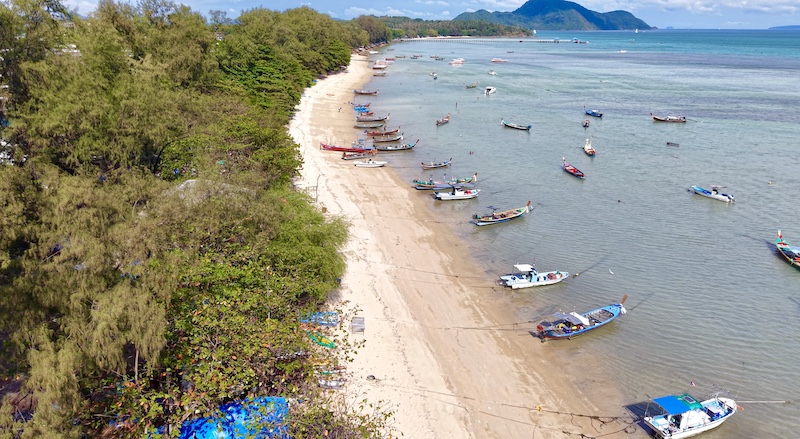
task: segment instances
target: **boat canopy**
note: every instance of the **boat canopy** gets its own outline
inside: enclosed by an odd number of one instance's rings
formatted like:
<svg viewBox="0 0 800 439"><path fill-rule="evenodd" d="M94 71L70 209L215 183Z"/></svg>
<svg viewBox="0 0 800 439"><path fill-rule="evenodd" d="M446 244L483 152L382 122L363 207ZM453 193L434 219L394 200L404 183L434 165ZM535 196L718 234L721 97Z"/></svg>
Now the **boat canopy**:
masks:
<svg viewBox="0 0 800 439"><path fill-rule="evenodd" d="M517 264L513 266L521 272L525 273L535 271L535 267L533 265L529 264Z"/></svg>
<svg viewBox="0 0 800 439"><path fill-rule="evenodd" d="M562 313L555 313L554 316L557 319L561 319L576 325L580 324L586 326L590 326L590 321L585 317L575 312L572 312L568 314Z"/></svg>
<svg viewBox="0 0 800 439"><path fill-rule="evenodd" d="M674 415L685 413L691 410L703 408L698 400L687 393L684 393L679 395L671 395L655 398L653 401L657 404L669 414Z"/></svg>

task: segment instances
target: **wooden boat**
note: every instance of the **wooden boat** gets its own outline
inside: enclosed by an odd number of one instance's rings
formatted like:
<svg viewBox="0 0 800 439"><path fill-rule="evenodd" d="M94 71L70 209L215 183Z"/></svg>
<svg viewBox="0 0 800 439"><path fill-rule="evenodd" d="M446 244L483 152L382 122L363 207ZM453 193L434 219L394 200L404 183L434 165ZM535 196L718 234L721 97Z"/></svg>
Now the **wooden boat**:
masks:
<svg viewBox="0 0 800 439"><path fill-rule="evenodd" d="M357 95L377 95L379 91L377 90L365 90L361 89L363 90L354 90L354 93Z"/></svg>
<svg viewBox="0 0 800 439"><path fill-rule="evenodd" d="M507 122L503 119L501 119L501 124L505 126L506 127L512 128L520 130L524 130L528 131L532 128L532 124L524 125L517 124L515 123Z"/></svg>
<svg viewBox="0 0 800 439"><path fill-rule="evenodd" d="M379 136L374 136L372 139L373 143L386 143L395 142L403 140L403 135L401 134L387 134L389 135Z"/></svg>
<svg viewBox="0 0 800 439"><path fill-rule="evenodd" d="M354 128L377 128L381 127L386 124L384 119L383 121L361 122L357 122L354 124Z"/></svg>
<svg viewBox="0 0 800 439"><path fill-rule="evenodd" d="M477 183L477 172L470 178L454 178L448 181L435 181L432 177L428 180L420 180L416 179L412 182L416 190L445 190L455 185L460 185L463 187L474 187L474 184Z"/></svg>
<svg viewBox="0 0 800 439"><path fill-rule="evenodd" d="M477 83L473 83L471 84L467 84L466 87L467 89L476 88L478 84Z"/></svg>
<svg viewBox="0 0 800 439"><path fill-rule="evenodd" d="M375 71L372 76L383 77L387 76L387 72L385 70L381 70L379 71Z"/></svg>
<svg viewBox="0 0 800 439"><path fill-rule="evenodd" d="M366 159L374 156L377 154L377 150L373 149L366 152L353 152L351 153L343 152L341 159L346 160L355 160Z"/></svg>
<svg viewBox="0 0 800 439"><path fill-rule="evenodd" d="M351 105L354 107L369 107L371 104L371 102L363 103L357 103L351 102Z"/></svg>
<svg viewBox="0 0 800 439"><path fill-rule="evenodd" d="M455 185L450 191L434 191L433 197L437 200L445 201L452 200L462 200L476 198L481 190L479 189L470 189Z"/></svg>
<svg viewBox="0 0 800 439"><path fill-rule="evenodd" d="M522 207L507 210L499 212L496 211L496 208L492 208L492 212L484 215L474 214L471 222L477 226L485 226L510 221L510 220L522 217L530 211L530 201L528 201L527 205Z"/></svg>
<svg viewBox="0 0 800 439"><path fill-rule="evenodd" d="M587 109L584 106L584 111L587 115L600 118L604 115L603 114L597 110Z"/></svg>
<svg viewBox="0 0 800 439"><path fill-rule="evenodd" d="M436 125L438 126L443 125L450 122L450 113L447 114L447 115L440 119L437 119L436 121Z"/></svg>
<svg viewBox="0 0 800 439"><path fill-rule="evenodd" d="M365 116L357 115L356 118L356 122L371 122L384 121L388 119L389 115L388 114L385 116L374 116L376 115Z"/></svg>
<svg viewBox="0 0 800 439"><path fill-rule="evenodd" d="M582 125L584 128L588 128L590 126L590 122L589 119L585 119L582 123Z"/></svg>
<svg viewBox="0 0 800 439"><path fill-rule="evenodd" d="M452 158L449 158L451 159L441 162L433 163L435 162L426 163L422 162L421 165L423 170L433 169L438 168L446 167L451 165Z"/></svg>
<svg viewBox="0 0 800 439"><path fill-rule="evenodd" d="M586 142L583 148L584 151L588 156L593 157L597 154L594 148L592 147L590 139L586 139Z"/></svg>
<svg viewBox="0 0 800 439"><path fill-rule="evenodd" d="M496 92L496 87L491 86L487 86L484 91L486 95L492 94Z"/></svg>
<svg viewBox="0 0 800 439"><path fill-rule="evenodd" d="M564 271L538 272L532 264L516 264L514 266L517 271L511 274L501 275L497 283L500 285L514 289L528 288L530 287L550 285L561 282L569 277L569 273Z"/></svg>
<svg viewBox="0 0 800 439"><path fill-rule="evenodd" d="M666 142L666 144L667 146L678 147L680 146L680 144L673 142Z"/></svg>
<svg viewBox="0 0 800 439"><path fill-rule="evenodd" d="M395 134L399 132L400 127L398 126L399 127L393 130L389 130L385 129L385 127L380 131L373 131L365 130L365 134L368 136L383 136L393 134Z"/></svg>
<svg viewBox="0 0 800 439"><path fill-rule="evenodd" d="M656 116L651 113L650 114L654 122L662 122L681 123L685 123L687 120L685 116Z"/></svg>
<svg viewBox="0 0 800 439"><path fill-rule="evenodd" d="M368 152L373 150L373 148L360 146L354 146L346 147L327 144L321 142L320 145L321 149L330 151L349 152Z"/></svg>
<svg viewBox="0 0 800 439"><path fill-rule="evenodd" d="M739 407L733 399L721 397L717 395L702 402L687 393L676 395L669 395L653 399L654 403L660 408L662 413L651 417L646 412L643 420L654 432L657 438L681 439L690 437L718 427L736 413Z"/></svg>
<svg viewBox="0 0 800 439"><path fill-rule="evenodd" d="M357 106L352 108L354 109L353 110L360 114L361 113L371 113L368 107L363 107Z"/></svg>
<svg viewBox="0 0 800 439"><path fill-rule="evenodd" d="M491 62L496 63L504 63L508 61L506 59L498 58L493 58L491 61Z"/></svg>
<svg viewBox="0 0 800 439"><path fill-rule="evenodd" d="M375 148L380 151L404 151L413 149L418 143L419 139L416 140L418 141L411 143L395 145L376 145Z"/></svg>
<svg viewBox="0 0 800 439"><path fill-rule="evenodd" d="M697 194L700 195L717 200L725 202L735 202L735 198L733 195L721 193L717 190L723 187L721 186L712 186L711 192L701 187L695 185L690 188Z"/></svg>
<svg viewBox="0 0 800 439"><path fill-rule="evenodd" d="M793 247L787 242L783 239L781 231L779 229L775 243L776 247L783 257L793 266L800 269L800 247Z"/></svg>
<svg viewBox="0 0 800 439"><path fill-rule="evenodd" d="M574 176L581 179L585 178L585 174L573 166L567 163L565 159L566 158L562 158L563 162L562 166L565 172L569 173Z"/></svg>
<svg viewBox="0 0 800 439"><path fill-rule="evenodd" d="M382 167L386 165L388 163L385 161L376 161L370 158L371 159L369 159L365 161L360 161L354 162L354 166L359 167L366 167L371 168Z"/></svg>
<svg viewBox="0 0 800 439"><path fill-rule="evenodd" d="M554 314L554 321L543 321L537 326L538 336L544 341L550 339L563 340L573 338L595 329L602 327L627 312L623 305L628 295L624 295L620 303L612 304L581 314L575 312Z"/></svg>

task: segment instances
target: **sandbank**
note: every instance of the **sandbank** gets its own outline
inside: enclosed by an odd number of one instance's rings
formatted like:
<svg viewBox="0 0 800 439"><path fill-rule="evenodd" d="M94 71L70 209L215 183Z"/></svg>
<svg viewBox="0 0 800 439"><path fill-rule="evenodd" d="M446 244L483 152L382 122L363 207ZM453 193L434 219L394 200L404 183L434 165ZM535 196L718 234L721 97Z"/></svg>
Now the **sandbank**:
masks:
<svg viewBox="0 0 800 439"><path fill-rule="evenodd" d="M393 429L405 438L420 439L483 438L646 437L641 429L627 427L622 421L606 423L585 416L624 415L621 407L603 407L604 395L583 396L574 383L582 378L567 377L547 356L539 341L528 333L538 322L512 324L518 319L504 292L468 254L467 247L459 243L449 225L437 222L425 204L433 202L429 196L414 190L391 170L391 155L384 156L390 165L382 168L357 168L338 153L320 150L320 142L349 145L356 135L351 107L354 91L372 79L372 70L365 56L354 55L346 72L332 75L306 90L289 130L300 149L304 162L297 185L307 191L327 214L342 217L351 224L351 237L343 250L347 263L338 298L365 319L364 344L347 368L347 384L342 390L355 400L364 399L394 411Z"/></svg>

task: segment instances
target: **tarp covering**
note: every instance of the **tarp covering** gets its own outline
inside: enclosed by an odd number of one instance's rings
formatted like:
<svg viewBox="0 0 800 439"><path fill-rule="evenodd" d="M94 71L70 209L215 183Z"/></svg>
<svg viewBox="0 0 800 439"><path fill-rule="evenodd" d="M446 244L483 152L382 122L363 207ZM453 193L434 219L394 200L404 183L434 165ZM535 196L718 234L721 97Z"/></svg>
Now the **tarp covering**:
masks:
<svg viewBox="0 0 800 439"><path fill-rule="evenodd" d="M263 397L246 400L231 402L220 407L221 413L215 416L188 421L182 425L179 439L235 439L242 438L265 439L289 439L286 426L284 424L288 411L288 405L285 398L277 397Z"/></svg>
<svg viewBox="0 0 800 439"><path fill-rule="evenodd" d="M666 411L669 415L678 415L694 409L702 408L702 405L695 398L685 392L684 394L678 395L670 395L654 399L654 402Z"/></svg>
<svg viewBox="0 0 800 439"><path fill-rule="evenodd" d="M535 270L535 268L530 264L517 264L513 266L521 272L525 273L530 272Z"/></svg>

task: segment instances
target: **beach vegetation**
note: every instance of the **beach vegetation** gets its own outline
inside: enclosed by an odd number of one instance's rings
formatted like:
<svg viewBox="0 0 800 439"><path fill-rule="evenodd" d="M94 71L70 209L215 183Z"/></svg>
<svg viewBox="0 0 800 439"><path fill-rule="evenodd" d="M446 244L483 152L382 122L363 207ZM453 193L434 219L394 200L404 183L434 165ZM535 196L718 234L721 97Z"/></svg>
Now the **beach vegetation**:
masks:
<svg viewBox="0 0 800 439"><path fill-rule="evenodd" d="M281 12L253 9L234 21L216 13L210 23L187 6L163 0L150 0L135 4L103 0L89 17L77 16L55 0L11 0L0 4L0 78L9 86L0 138L7 157L0 172L0 437L36 438L177 436L178 426L197 417L211 416L226 402L257 396L281 396L293 401L287 428L293 437L320 437L319 432L337 432L338 437L387 437L390 411L339 406L334 394L318 386L318 365L349 361L359 345L348 341L343 329L314 328L300 320L323 307L345 270L341 251L348 234L344 221L324 216L308 196L291 185L303 161L285 127L303 92L318 77L347 67L351 51L367 42L369 31L352 22L339 22L305 7ZM336 338L336 351L319 345L309 334Z"/></svg>

